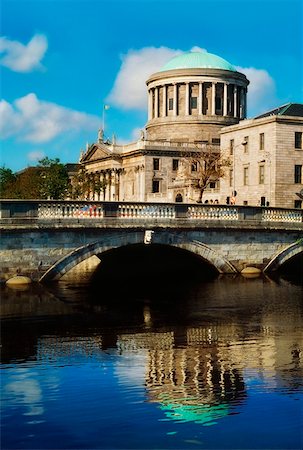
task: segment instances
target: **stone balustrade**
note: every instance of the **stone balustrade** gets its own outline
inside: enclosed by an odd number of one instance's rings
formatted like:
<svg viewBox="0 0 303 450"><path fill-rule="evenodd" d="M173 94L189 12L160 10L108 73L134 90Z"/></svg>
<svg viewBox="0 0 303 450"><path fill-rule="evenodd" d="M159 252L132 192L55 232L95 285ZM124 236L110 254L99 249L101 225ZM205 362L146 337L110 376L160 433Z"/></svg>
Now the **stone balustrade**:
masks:
<svg viewBox="0 0 303 450"><path fill-rule="evenodd" d="M273 208L267 208L262 211L262 221L275 222L294 222L298 223L302 222L302 210L293 210L289 209L285 210Z"/></svg>
<svg viewBox="0 0 303 450"><path fill-rule="evenodd" d="M206 208L202 206L189 206L188 211L188 218L194 219L209 220L238 220L239 218L238 207L210 207Z"/></svg>
<svg viewBox="0 0 303 450"><path fill-rule="evenodd" d="M128 223L130 219L143 220L154 220L168 221L176 220L176 227L179 219L187 221L215 221L242 222L263 224L270 223L286 223L303 224L303 211L298 209L271 208L247 206L171 203L171 204L160 203L116 202L71 201L33 200L2 200L0 212L1 224L26 222L27 221L52 220L68 221L73 219L79 221L89 219L105 222L109 218L116 219L120 222L123 218Z"/></svg>
<svg viewBox="0 0 303 450"><path fill-rule="evenodd" d="M140 204L134 203L136 204L119 204L118 211L118 217L127 218L171 218L176 218L175 209L173 205L156 204L151 205L147 204Z"/></svg>
<svg viewBox="0 0 303 450"><path fill-rule="evenodd" d="M61 203L63 202L51 204L49 203L40 203L38 207L38 218L51 219L58 219L79 218L83 219L102 218L103 216L103 205L98 203L93 203L81 204L74 202Z"/></svg>

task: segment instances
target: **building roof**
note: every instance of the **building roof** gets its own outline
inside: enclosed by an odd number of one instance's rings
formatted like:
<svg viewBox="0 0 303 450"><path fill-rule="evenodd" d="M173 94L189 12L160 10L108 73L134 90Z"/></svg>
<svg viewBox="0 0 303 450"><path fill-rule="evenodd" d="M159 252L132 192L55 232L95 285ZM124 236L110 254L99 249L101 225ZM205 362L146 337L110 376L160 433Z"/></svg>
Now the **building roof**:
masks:
<svg viewBox="0 0 303 450"><path fill-rule="evenodd" d="M288 103L262 114L255 117L255 119L278 115L281 116L294 116L303 117L303 104L295 103Z"/></svg>
<svg viewBox="0 0 303 450"><path fill-rule="evenodd" d="M168 61L160 70L160 72L171 70L181 69L204 68L219 69L231 71L236 72L235 67L228 62L222 58L216 55L206 52L189 52L177 56Z"/></svg>

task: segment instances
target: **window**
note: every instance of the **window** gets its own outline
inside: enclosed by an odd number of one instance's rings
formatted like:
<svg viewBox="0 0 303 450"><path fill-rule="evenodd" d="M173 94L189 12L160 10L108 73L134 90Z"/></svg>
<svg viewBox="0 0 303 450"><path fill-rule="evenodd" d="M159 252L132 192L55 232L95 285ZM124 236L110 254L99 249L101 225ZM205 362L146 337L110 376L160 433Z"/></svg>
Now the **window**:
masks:
<svg viewBox="0 0 303 450"><path fill-rule="evenodd" d="M191 170L192 172L196 172L197 170L197 162L193 162L191 165Z"/></svg>
<svg viewBox="0 0 303 450"><path fill-rule="evenodd" d="M265 140L265 138L264 133L260 133L259 138L259 146L260 150L264 150Z"/></svg>
<svg viewBox="0 0 303 450"><path fill-rule="evenodd" d="M216 188L216 182L213 182L213 181L209 183L209 188L214 189Z"/></svg>
<svg viewBox="0 0 303 450"><path fill-rule="evenodd" d="M295 132L295 148L298 149L302 149L302 132Z"/></svg>
<svg viewBox="0 0 303 450"><path fill-rule="evenodd" d="M264 184L265 176L265 167L264 165L260 165L259 168L259 184Z"/></svg>
<svg viewBox="0 0 303 450"><path fill-rule="evenodd" d="M153 170L159 170L160 162L159 158L154 158L153 161Z"/></svg>
<svg viewBox="0 0 303 450"><path fill-rule="evenodd" d="M244 167L243 176L243 183L246 187L248 184L249 173L249 169L248 167Z"/></svg>
<svg viewBox="0 0 303 450"><path fill-rule="evenodd" d="M234 139L231 139L230 142L230 155L233 155L234 151Z"/></svg>
<svg viewBox="0 0 303 450"><path fill-rule="evenodd" d="M153 180L152 183L152 193L159 193L160 191L160 181L158 180Z"/></svg>
<svg viewBox="0 0 303 450"><path fill-rule="evenodd" d="M173 171L177 171L179 166L179 160L177 159L173 159L172 162L172 169Z"/></svg>
<svg viewBox="0 0 303 450"><path fill-rule="evenodd" d="M294 178L294 183L297 184L301 184L302 182L302 165L295 165Z"/></svg>
<svg viewBox="0 0 303 450"><path fill-rule="evenodd" d="M233 185L233 169L230 169L229 174L229 186L232 187Z"/></svg>
<svg viewBox="0 0 303 450"><path fill-rule="evenodd" d="M169 98L168 101L168 108L169 110L173 110L173 105L174 101L173 103L173 98Z"/></svg>
<svg viewBox="0 0 303 450"><path fill-rule="evenodd" d="M300 200L294 200L294 208L296 208L301 209L302 207L302 201Z"/></svg>
<svg viewBox="0 0 303 450"><path fill-rule="evenodd" d="M212 138L212 144L219 145L220 145L220 138Z"/></svg>
<svg viewBox="0 0 303 450"><path fill-rule="evenodd" d="M247 136L245 136L243 142L244 149L244 153L248 153L249 141L249 137Z"/></svg>
<svg viewBox="0 0 303 450"><path fill-rule="evenodd" d="M191 109L197 109L197 97L191 97L190 102Z"/></svg>

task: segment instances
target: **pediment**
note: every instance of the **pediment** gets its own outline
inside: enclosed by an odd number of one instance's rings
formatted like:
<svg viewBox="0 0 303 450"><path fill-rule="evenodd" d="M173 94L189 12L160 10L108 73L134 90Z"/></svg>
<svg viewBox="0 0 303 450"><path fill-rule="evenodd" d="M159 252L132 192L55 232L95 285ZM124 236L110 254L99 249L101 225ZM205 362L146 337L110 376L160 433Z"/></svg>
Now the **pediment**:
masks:
<svg viewBox="0 0 303 450"><path fill-rule="evenodd" d="M114 154L110 151L109 151L107 147L99 144L93 144L86 152L83 156L81 160L81 162L89 162L105 158L107 158L113 155Z"/></svg>

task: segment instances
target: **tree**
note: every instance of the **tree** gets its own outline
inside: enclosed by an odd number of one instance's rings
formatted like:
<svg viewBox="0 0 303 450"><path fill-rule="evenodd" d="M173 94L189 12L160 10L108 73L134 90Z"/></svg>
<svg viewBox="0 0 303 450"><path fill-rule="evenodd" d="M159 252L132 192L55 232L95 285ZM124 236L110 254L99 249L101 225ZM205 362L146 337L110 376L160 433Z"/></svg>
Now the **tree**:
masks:
<svg viewBox="0 0 303 450"><path fill-rule="evenodd" d="M16 177L10 168L6 168L3 165L0 169L0 197L3 198L9 198L11 189L16 180Z"/></svg>
<svg viewBox="0 0 303 450"><path fill-rule="evenodd" d="M204 191L211 182L216 182L225 175L226 169L231 163L229 159L224 157L219 151L218 147L213 145L207 144L202 150L198 149L184 154L181 163L184 165L183 170L187 177L192 179L193 185L199 192L199 196L197 202L201 204Z"/></svg>
<svg viewBox="0 0 303 450"><path fill-rule="evenodd" d="M41 189L40 193L42 198L55 199L64 199L67 194L69 185L69 179L67 171L64 165L60 162L59 158L51 159L46 157L39 161L38 166L42 182L41 183Z"/></svg>

